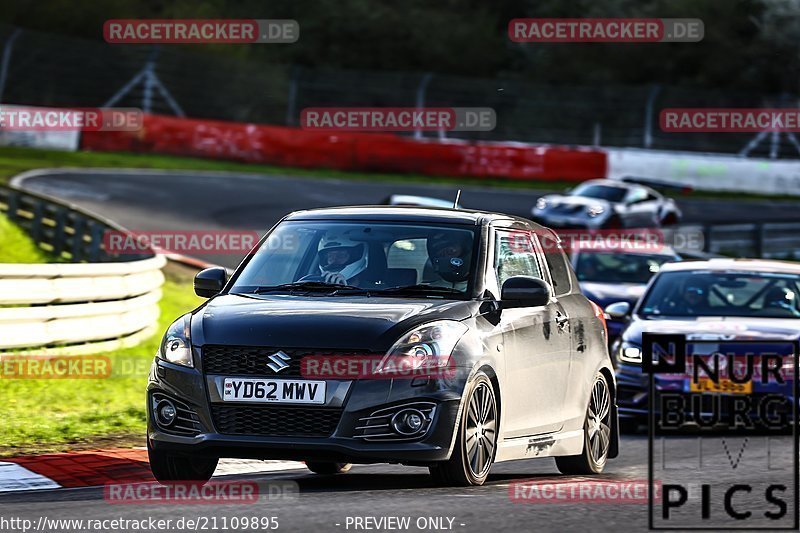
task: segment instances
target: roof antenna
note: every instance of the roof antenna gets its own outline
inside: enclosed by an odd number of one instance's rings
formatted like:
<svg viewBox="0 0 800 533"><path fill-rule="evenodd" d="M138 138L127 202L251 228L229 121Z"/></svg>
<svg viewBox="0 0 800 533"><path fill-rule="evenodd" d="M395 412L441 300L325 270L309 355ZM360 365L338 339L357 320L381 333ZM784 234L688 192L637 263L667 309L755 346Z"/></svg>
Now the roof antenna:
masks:
<svg viewBox="0 0 800 533"><path fill-rule="evenodd" d="M460 198L461 193L461 189L460 188L457 192L454 202L453 207L453 209L457 209Z"/></svg>

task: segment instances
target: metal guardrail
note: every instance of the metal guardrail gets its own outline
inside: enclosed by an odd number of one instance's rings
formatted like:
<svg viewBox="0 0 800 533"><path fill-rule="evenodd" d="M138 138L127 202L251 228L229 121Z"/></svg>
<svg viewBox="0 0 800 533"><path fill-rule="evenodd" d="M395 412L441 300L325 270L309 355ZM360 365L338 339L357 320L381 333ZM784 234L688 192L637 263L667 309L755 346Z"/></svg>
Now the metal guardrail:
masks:
<svg viewBox="0 0 800 533"><path fill-rule="evenodd" d="M800 222L772 223L762 223L740 223L681 225L680 229L684 231L697 231L703 234L703 252L718 255L741 257L781 259L793 260L800 259Z"/></svg>
<svg viewBox="0 0 800 533"><path fill-rule="evenodd" d="M154 254L112 255L105 251L102 242L105 230L124 231L121 227L76 207L49 197L0 185L0 212L29 232L37 245L68 263L34 264L0 264L0 350L33 350L37 354L80 353L96 353L136 344L154 333L159 315L159 303L164 277L160 269L166 264L166 258Z"/></svg>

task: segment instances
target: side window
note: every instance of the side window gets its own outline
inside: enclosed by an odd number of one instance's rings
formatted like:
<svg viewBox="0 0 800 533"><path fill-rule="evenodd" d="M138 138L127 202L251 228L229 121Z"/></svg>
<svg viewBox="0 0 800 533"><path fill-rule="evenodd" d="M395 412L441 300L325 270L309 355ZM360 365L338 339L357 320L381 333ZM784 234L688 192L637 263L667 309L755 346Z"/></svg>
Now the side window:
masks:
<svg viewBox="0 0 800 533"><path fill-rule="evenodd" d="M518 275L531 276L541 278L542 274L538 265L530 233L522 231L511 231L497 230L495 244L495 269L500 287L510 277Z"/></svg>
<svg viewBox="0 0 800 533"><path fill-rule="evenodd" d="M634 188L629 191L626 198L626 203L638 203L643 201L648 197L646 190L637 188Z"/></svg>
<svg viewBox="0 0 800 533"><path fill-rule="evenodd" d="M539 235L539 238L545 259L552 278L554 292L555 296L565 295L571 291L571 280L567 258L560 244L553 238L547 235Z"/></svg>

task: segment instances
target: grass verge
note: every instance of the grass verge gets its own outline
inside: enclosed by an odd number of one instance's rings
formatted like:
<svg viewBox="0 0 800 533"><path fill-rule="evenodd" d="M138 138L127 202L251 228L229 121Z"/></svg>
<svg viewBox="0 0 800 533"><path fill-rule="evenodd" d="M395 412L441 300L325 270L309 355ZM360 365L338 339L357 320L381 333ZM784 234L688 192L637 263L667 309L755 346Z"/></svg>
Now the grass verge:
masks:
<svg viewBox="0 0 800 533"><path fill-rule="evenodd" d="M106 354L111 360L112 375L106 379L4 379L0 376L3 400L0 409L2 424L0 431L0 457L25 453L55 451L76 447L85 447L86 442L97 447L97 441L108 447L144 443L146 419L144 393L149 367L165 329L176 318L200 304L202 300L194 295L191 286L194 270L171 262L164 270L166 280L160 305L160 317L156 334L137 346ZM0 262L31 263L51 262L53 258L37 248L23 231L0 215Z"/></svg>

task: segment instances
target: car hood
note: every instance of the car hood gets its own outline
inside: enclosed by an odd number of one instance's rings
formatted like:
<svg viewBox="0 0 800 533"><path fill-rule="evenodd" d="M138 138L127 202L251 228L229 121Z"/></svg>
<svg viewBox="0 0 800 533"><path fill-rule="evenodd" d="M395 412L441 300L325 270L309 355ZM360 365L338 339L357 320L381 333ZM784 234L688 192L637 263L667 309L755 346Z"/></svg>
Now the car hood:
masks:
<svg viewBox="0 0 800 533"><path fill-rule="evenodd" d="M662 333L685 334L688 340L792 340L800 338L800 320L793 318L779 318L725 317L664 318L646 319L637 317L628 326L622 336L624 340L637 343L641 343L642 332L653 333Z"/></svg>
<svg viewBox="0 0 800 533"><path fill-rule="evenodd" d="M642 284L618 283L592 282L582 281L580 283L581 291L591 300L603 308L612 303L624 301L629 303L632 307L638 300L644 292L646 285Z"/></svg>
<svg viewBox="0 0 800 533"><path fill-rule="evenodd" d="M248 296L228 294L215 297L195 313L192 322L192 341L194 345L221 344L297 348L353 349L376 351L385 351L404 333L419 324L442 319L463 320L473 315L477 308L477 302L429 299L386 298L271 295Z"/></svg>

